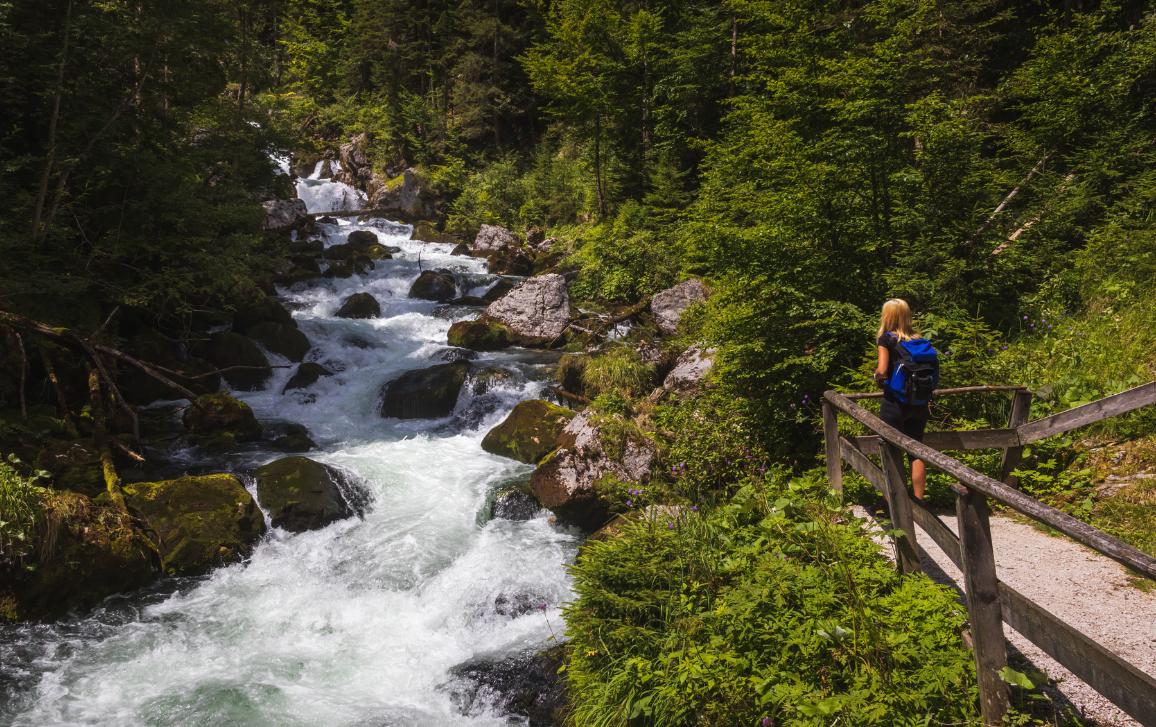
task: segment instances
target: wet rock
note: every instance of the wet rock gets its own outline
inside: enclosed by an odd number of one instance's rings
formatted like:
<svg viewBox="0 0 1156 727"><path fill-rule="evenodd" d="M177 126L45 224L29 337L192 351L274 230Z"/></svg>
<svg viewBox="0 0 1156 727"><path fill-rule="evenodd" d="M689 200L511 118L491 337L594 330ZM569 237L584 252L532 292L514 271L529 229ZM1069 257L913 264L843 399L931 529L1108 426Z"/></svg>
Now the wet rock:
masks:
<svg viewBox="0 0 1156 727"><path fill-rule="evenodd" d="M292 361L300 362L312 347L310 341L296 326L277 323L265 322L253 326L249 331L248 335L269 350Z"/></svg>
<svg viewBox="0 0 1156 727"><path fill-rule="evenodd" d="M328 247L323 251L322 256L324 259L332 261L346 261L352 259L359 251L349 244L339 244Z"/></svg>
<svg viewBox="0 0 1156 727"><path fill-rule="evenodd" d="M355 230L348 235L347 240L347 244L350 249L363 251L374 245L380 244L376 233L370 230Z"/></svg>
<svg viewBox="0 0 1156 727"><path fill-rule="evenodd" d="M335 314L336 317L355 319L367 319L381 317L381 308L379 303L373 295L364 292L360 292L351 295L344 300Z"/></svg>
<svg viewBox="0 0 1156 727"><path fill-rule="evenodd" d="M463 715L480 716L490 711L503 715L526 719L531 727L553 727L565 723L567 698L564 677L558 673L565 660L564 650L561 645L542 652L529 651L516 656L497 660L480 657L454 667L450 670L453 680L448 686L453 701Z"/></svg>
<svg viewBox="0 0 1156 727"><path fill-rule="evenodd" d="M379 182L374 190L368 189L371 205L377 209L396 210L409 219L427 219L435 216L437 211L431 194L429 193L424 175L418 168L410 167L394 178Z"/></svg>
<svg viewBox="0 0 1156 727"><path fill-rule="evenodd" d="M559 436L575 415L573 411L542 400L531 400L518 403L506 419L487 433L481 445L485 451L534 465L552 451Z"/></svg>
<svg viewBox="0 0 1156 727"><path fill-rule="evenodd" d="M282 232L301 227L309 223L310 218L304 201L299 199L286 200L278 199L274 199L261 202L265 215L262 229L272 232Z"/></svg>
<svg viewBox="0 0 1156 727"><path fill-rule="evenodd" d="M433 243L455 243L459 242L459 237L453 234L438 230L434 223L426 220L422 220L414 223L411 239L421 241Z"/></svg>
<svg viewBox="0 0 1156 727"><path fill-rule="evenodd" d="M448 334L448 345L480 351L494 351L509 347L510 343L509 329L499 323L484 319L470 321L460 321L453 324L450 328Z"/></svg>
<svg viewBox="0 0 1156 727"><path fill-rule="evenodd" d="M503 227L494 225L482 224L474 240L472 248L474 254L478 256L487 256L492 253L505 253L513 249L518 249L521 245L514 233Z"/></svg>
<svg viewBox="0 0 1156 727"><path fill-rule="evenodd" d="M338 224L338 220L335 217L328 215L316 219L317 224L325 224L334 225Z"/></svg>
<svg viewBox="0 0 1156 727"><path fill-rule="evenodd" d="M295 325L290 311L276 299L271 297L261 297L251 303L237 309L233 316L232 327L235 332L245 334L254 326L265 322Z"/></svg>
<svg viewBox="0 0 1156 727"><path fill-rule="evenodd" d="M365 337L357 334L351 334L343 337L342 344L364 350L370 350L380 348L380 344Z"/></svg>
<svg viewBox="0 0 1156 727"><path fill-rule="evenodd" d="M361 513L346 497L356 487L343 472L334 467L303 457L296 456L281 459L263 466L254 472L259 500L269 514L273 525L292 532L300 532L322 528L335 521L348 518Z"/></svg>
<svg viewBox="0 0 1156 727"><path fill-rule="evenodd" d="M542 508L526 484L515 484L501 488L495 492L490 514L492 518L516 521L523 521L533 519Z"/></svg>
<svg viewBox="0 0 1156 727"><path fill-rule="evenodd" d="M314 257L322 255L325 249L324 243L318 239L316 240L304 240L294 241L289 244L289 252L291 256L308 257Z"/></svg>
<svg viewBox="0 0 1156 727"><path fill-rule="evenodd" d="M116 507L96 504L88 496L72 491L47 491L42 502L44 521L54 523L53 537L44 539L39 545L39 561L33 570L6 572L0 567L0 620L50 619L60 617L70 610L90 608L108 596L141 588L154 579L158 571L158 557L147 536L137 528L132 517Z"/></svg>
<svg viewBox="0 0 1156 727"><path fill-rule="evenodd" d="M263 387L272 374L268 359L253 340L234 332L213 333L207 342L197 348L197 353L223 370L222 375L232 388L248 391L259 390Z"/></svg>
<svg viewBox="0 0 1156 727"><path fill-rule="evenodd" d="M436 365L428 368L410 371L387 383L384 388L381 416L406 419L425 418L439 418L448 416L453 412L471 365L466 362L456 362Z"/></svg>
<svg viewBox="0 0 1156 727"><path fill-rule="evenodd" d="M571 317L570 302L565 278L558 274L549 274L526 279L486 309L485 317L503 324L510 329L512 343L528 346L542 346L551 344L560 338L568 326Z"/></svg>
<svg viewBox="0 0 1156 727"><path fill-rule="evenodd" d="M264 519L251 496L237 477L231 474L210 474L163 481L131 483L123 486L126 502L146 520L160 554L162 570L167 574L184 575L204 573L212 568L232 562L250 553L253 545L265 532Z"/></svg>
<svg viewBox="0 0 1156 727"><path fill-rule="evenodd" d="M488 305L488 302L482 298L475 296L462 296L464 297L457 298L449 302L450 305L470 307L484 307Z"/></svg>
<svg viewBox="0 0 1156 727"><path fill-rule="evenodd" d="M300 424L292 422L278 422L272 424L267 428L266 435L270 448L280 452L293 453L309 452L318 448L310 436L307 428Z"/></svg>
<svg viewBox="0 0 1156 727"><path fill-rule="evenodd" d="M299 365L297 369L282 390L283 394L291 390L306 388L312 385L322 376L331 376L332 372L320 364L313 362L304 362Z"/></svg>
<svg viewBox="0 0 1156 727"><path fill-rule="evenodd" d="M467 376L467 389L475 396L483 396L496 388L514 381L516 377L512 370L492 366L483 368L473 368Z"/></svg>
<svg viewBox="0 0 1156 727"><path fill-rule="evenodd" d="M87 438L70 441L50 440L40 451L35 462L37 468L48 472L56 489L72 490L94 497L106 491L101 461L99 452Z"/></svg>
<svg viewBox="0 0 1156 727"><path fill-rule="evenodd" d="M481 297L487 304L495 301L501 298L511 291L516 285L509 280L504 278L500 278L489 288L483 293Z"/></svg>
<svg viewBox="0 0 1156 727"><path fill-rule="evenodd" d="M492 253L486 257L487 266L491 273L500 275L527 276L531 274L534 268L533 259L522 250L512 250L504 253Z"/></svg>
<svg viewBox="0 0 1156 727"><path fill-rule="evenodd" d="M433 359L445 362L471 361L479 357L476 351L460 348L448 348L437 352L432 357Z"/></svg>
<svg viewBox="0 0 1156 727"><path fill-rule="evenodd" d="M692 305L706 300L708 296L708 291L702 281L698 279L688 279L668 289L654 295L651 302L651 310L658 328L664 333L669 335L675 333L682 316L686 309Z"/></svg>
<svg viewBox="0 0 1156 727"><path fill-rule="evenodd" d="M543 460L531 478L531 488L543 506L549 508L561 522L590 530L596 529L607 521L610 515L610 507L596 489L596 483L608 474L625 483L642 484L648 481L656 454L654 445L643 437L621 432L608 438L587 410L576 415L563 430L556 443L558 449Z"/></svg>
<svg viewBox="0 0 1156 727"><path fill-rule="evenodd" d="M408 293L409 297L440 302L445 302L454 298L457 293L457 287L455 279L452 273L446 270L433 270L422 272L412 285Z"/></svg>
<svg viewBox="0 0 1156 727"><path fill-rule="evenodd" d="M392 259L393 254L389 247L379 244L374 244L367 247L363 252L364 256L370 260L374 261L379 260L387 260Z"/></svg>
<svg viewBox="0 0 1156 727"><path fill-rule="evenodd" d="M470 248L467 244L463 243L458 243L453 249L450 254L453 256L466 256L470 255Z"/></svg>
<svg viewBox="0 0 1156 727"><path fill-rule="evenodd" d="M590 356L583 354L564 354L559 360L556 370L555 377L562 389L571 393L579 395L585 395L585 385L584 374Z"/></svg>
<svg viewBox="0 0 1156 727"><path fill-rule="evenodd" d="M666 390L686 393L698 390L701 386L702 382L711 370L716 349L712 348L703 349L695 345L679 356L674 366L664 379L662 387Z"/></svg>
<svg viewBox="0 0 1156 727"><path fill-rule="evenodd" d="M215 393L200 396L183 412L182 421L187 431L201 438L226 438L234 443L254 441L261 437L262 428L248 405L225 393Z"/></svg>

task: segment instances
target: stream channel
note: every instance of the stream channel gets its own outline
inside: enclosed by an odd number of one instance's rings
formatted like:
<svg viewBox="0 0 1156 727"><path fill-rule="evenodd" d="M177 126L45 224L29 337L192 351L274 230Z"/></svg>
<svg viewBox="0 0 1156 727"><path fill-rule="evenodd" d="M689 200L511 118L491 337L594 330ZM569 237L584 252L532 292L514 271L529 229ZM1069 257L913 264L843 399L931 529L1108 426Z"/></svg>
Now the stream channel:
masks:
<svg viewBox="0 0 1156 727"><path fill-rule="evenodd" d="M263 422L290 421L306 426L319 448L306 456L344 469L358 479L371 498L364 517L336 522L318 531L293 534L272 528L248 560L195 579L166 579L145 592L110 599L90 613L52 623L0 627L0 724L24 725L510 725L519 721L497 714L485 697L463 704L452 667L473 660L496 660L548 647L562 637L561 605L572 597L565 565L574 558L579 537L548 522L546 511L524 522L487 518L488 503L497 487L528 474L529 466L483 452L480 440L517 402L542 393L550 356L520 349L480 355L475 364L506 369L511 376L480 394L467 383L451 417L434 420L387 420L379 414L382 385L405 371L443 363L450 323L476 315L475 311L406 297L421 269L453 269L464 294L479 294L495 281L480 259L450 255L451 245L410 240L411 227L386 220L339 221L316 226L326 246L341 244L353 230L373 230L382 244L402 249L364 275L316 280L278 291L314 347L306 357L336 372L306 389L280 393L294 368L276 369L265 390L233 393L248 403ZM364 201L354 189L319 176L321 164L310 178L298 180L298 193L312 212L359 208ZM178 453L186 471L250 470L285 455L259 449L211 459L194 450ZM347 295L364 290L381 302L382 317L361 321L333 316ZM270 353L272 363L289 363Z"/></svg>

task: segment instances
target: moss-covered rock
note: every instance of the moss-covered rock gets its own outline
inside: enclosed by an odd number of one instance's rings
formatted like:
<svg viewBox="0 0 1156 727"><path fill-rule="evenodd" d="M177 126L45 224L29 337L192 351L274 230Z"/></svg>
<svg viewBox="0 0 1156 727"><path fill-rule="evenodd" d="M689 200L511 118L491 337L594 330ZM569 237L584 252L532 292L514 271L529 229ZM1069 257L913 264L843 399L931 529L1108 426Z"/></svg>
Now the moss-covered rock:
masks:
<svg viewBox="0 0 1156 727"><path fill-rule="evenodd" d="M542 508L530 489L527 483L517 483L504 486L494 492L489 514L491 518L521 521L532 519Z"/></svg>
<svg viewBox="0 0 1156 727"><path fill-rule="evenodd" d="M459 243L460 239L456 235L438 230L436 224L427 220L421 220L414 223L411 239L425 242L438 243Z"/></svg>
<svg viewBox="0 0 1156 727"><path fill-rule="evenodd" d="M225 380L234 388L248 391L261 389L272 374L267 358L253 340L234 332L213 333L207 342L198 347L198 354L222 369Z"/></svg>
<svg viewBox="0 0 1156 727"><path fill-rule="evenodd" d="M167 574L182 575L203 573L214 567L232 562L250 553L253 545L265 531L264 519L251 496L237 477L231 474L210 474L163 481L132 483L123 486L126 502L145 519L160 553L162 570Z"/></svg>
<svg viewBox="0 0 1156 727"><path fill-rule="evenodd" d="M344 300L334 315L338 317L356 319L364 319L381 317L381 306L375 297L369 293L359 292L351 295Z"/></svg>
<svg viewBox="0 0 1156 727"><path fill-rule="evenodd" d="M365 250L373 245L380 244L376 233L370 230L355 230L348 235L347 241L347 245L356 250Z"/></svg>
<svg viewBox="0 0 1156 727"><path fill-rule="evenodd" d="M255 441L261 437L262 429L251 409L248 405L225 393L217 393L199 396L183 413L182 419L187 431L199 438L211 438L225 436L237 442Z"/></svg>
<svg viewBox="0 0 1156 727"><path fill-rule="evenodd" d="M446 270L428 270L422 272L412 285L408 293L408 297L441 302L446 302L453 299L457 293L456 281L452 273Z"/></svg>
<svg viewBox="0 0 1156 727"><path fill-rule="evenodd" d="M379 244L374 244L365 248L362 254L367 258L371 260L387 260L392 259L392 253L389 247Z"/></svg>
<svg viewBox="0 0 1156 727"><path fill-rule="evenodd" d="M564 354L558 361L555 378L563 389L574 394L585 395L585 383L584 374L590 356L583 354Z"/></svg>
<svg viewBox="0 0 1156 727"><path fill-rule="evenodd" d="M337 520L348 518L358 514L360 507L355 507L364 497L346 497L354 487L345 474L336 468L299 456L280 459L259 468L255 473L258 495L262 505L269 513L273 525L292 532L299 532L321 528Z"/></svg>
<svg viewBox="0 0 1156 727"><path fill-rule="evenodd" d="M73 490L95 498L106 490L100 454L90 440L81 439L68 441L51 441L39 452L36 462L38 468L49 472L54 488Z"/></svg>
<svg viewBox="0 0 1156 727"><path fill-rule="evenodd" d="M297 362L301 361L312 347L311 343L302 331L294 325L265 322L253 326L249 331L248 335L267 349L288 359Z"/></svg>
<svg viewBox="0 0 1156 727"><path fill-rule="evenodd" d="M482 448L487 452L535 465L554 449L556 440L566 426L575 415L573 411L542 400L522 401L514 408L504 421L488 432L482 442Z"/></svg>
<svg viewBox="0 0 1156 727"><path fill-rule="evenodd" d="M299 365L297 369L282 390L283 394L294 389L307 388L316 382L320 377L333 375L332 372L322 365L315 362L304 362Z"/></svg>
<svg viewBox="0 0 1156 727"><path fill-rule="evenodd" d="M135 590L146 585L157 575L158 555L148 537L137 527L129 514L115 507L97 504L85 495L69 491L48 491L42 502L44 521L50 525L41 533L40 558L33 570L16 573L0 573L0 619L15 620L56 618L73 609L84 609L95 605L111 594Z"/></svg>
<svg viewBox="0 0 1156 727"><path fill-rule="evenodd" d="M317 448L316 444L309 435L309 430L303 425L293 422L278 422L268 425L266 433L266 438L271 449L281 452L292 453L308 452Z"/></svg>
<svg viewBox="0 0 1156 727"><path fill-rule="evenodd" d="M460 321L453 324L450 328L448 334L448 343L452 346L481 351L491 351L503 349L510 346L509 331L504 325L484 318L471 321Z"/></svg>
<svg viewBox="0 0 1156 727"><path fill-rule="evenodd" d="M278 300L272 297L267 296L256 298L253 302L238 308L233 317L233 330L240 333L245 333L252 327L260 323L269 322L287 324L293 324L292 314Z"/></svg>
<svg viewBox="0 0 1156 727"><path fill-rule="evenodd" d="M406 419L423 418L438 418L450 415L453 411L470 369L470 364L466 362L453 362L407 372L386 384L383 391L382 416Z"/></svg>

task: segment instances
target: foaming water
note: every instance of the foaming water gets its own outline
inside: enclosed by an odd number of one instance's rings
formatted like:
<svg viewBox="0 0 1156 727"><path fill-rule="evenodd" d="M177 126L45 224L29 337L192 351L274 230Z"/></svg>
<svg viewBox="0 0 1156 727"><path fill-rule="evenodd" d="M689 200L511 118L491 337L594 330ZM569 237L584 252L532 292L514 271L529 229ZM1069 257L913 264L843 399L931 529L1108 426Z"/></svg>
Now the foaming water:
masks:
<svg viewBox="0 0 1156 727"><path fill-rule="evenodd" d="M536 355L517 351L483 355L475 365L503 369L510 375L484 392L465 390L452 416L437 421L385 420L378 414L382 385L404 371L441 363L448 327L470 311L405 297L421 269L453 269L463 289L481 291L491 283L480 260L449 256L450 247L409 240L409 227L378 220L320 226L326 246L343 243L354 229L373 229L382 243L402 250L364 275L303 285L280 292L315 347L307 357L334 372L308 389L281 392L293 369L278 369L264 391L239 393L263 421L286 420L304 424L321 450L308 455L354 474L372 500L364 518L337 522L320 531L292 535L275 529L261 542L248 562L220 569L201 579L168 580L149 592L111 600L86 616L50 624L1 628L0 722L16 725L508 725L510 719L487 712L467 718L455 710L446 687L452 667L479 656L498 658L548 646L562 627L560 605L572 596L564 565L574 557L576 536L548 524L544 515L525 523L481 518L493 488L528 473L529 467L481 451L480 438L518 402L542 390L536 375L543 363ZM353 321L332 317L344 297L364 290L381 302L382 318ZM344 186L314 177L303 196L311 211L326 211L349 194ZM240 457L242 465L253 466L284 455L258 451Z"/></svg>

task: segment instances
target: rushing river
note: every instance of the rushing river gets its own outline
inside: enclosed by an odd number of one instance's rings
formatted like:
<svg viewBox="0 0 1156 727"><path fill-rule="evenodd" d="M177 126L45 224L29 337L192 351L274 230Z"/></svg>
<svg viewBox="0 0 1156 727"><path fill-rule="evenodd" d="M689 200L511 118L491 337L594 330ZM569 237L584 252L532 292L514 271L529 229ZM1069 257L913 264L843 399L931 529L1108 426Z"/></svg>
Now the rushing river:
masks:
<svg viewBox="0 0 1156 727"><path fill-rule="evenodd" d="M388 420L378 414L381 385L403 371L441 363L449 324L472 313L405 296L421 269L452 268L469 291L480 292L493 282L481 260L449 256L450 246L410 240L410 227L384 221L341 222L319 225L325 245L341 244L354 229L372 229L383 243L403 250L365 275L301 284L280 292L314 347L307 357L337 372L307 389L280 393L293 369L278 369L264 391L239 393L263 421L287 420L305 425L320 449L307 455L354 473L373 499L365 515L297 536L272 529L248 561L217 570L202 579L164 580L149 592L116 598L80 618L0 629L0 725L404 725L511 724L478 703L464 716L454 700L453 666L477 658L499 658L549 646L562 629L560 607L571 595L564 565L574 557L576 537L549 524L544 514L528 521L486 520L486 499L500 484L526 475L529 467L483 452L480 439L518 401L538 394L548 360L524 350L482 355L477 362L510 370L509 382L477 395L464 390L453 417L439 420ZM312 178L298 181L299 194L313 212L355 207L363 202L354 189L319 177L320 165ZM359 291L371 292L382 304L381 318L348 321L332 316L344 297ZM214 462L195 452L186 453L191 470L211 465L246 469L285 455L255 450Z"/></svg>

